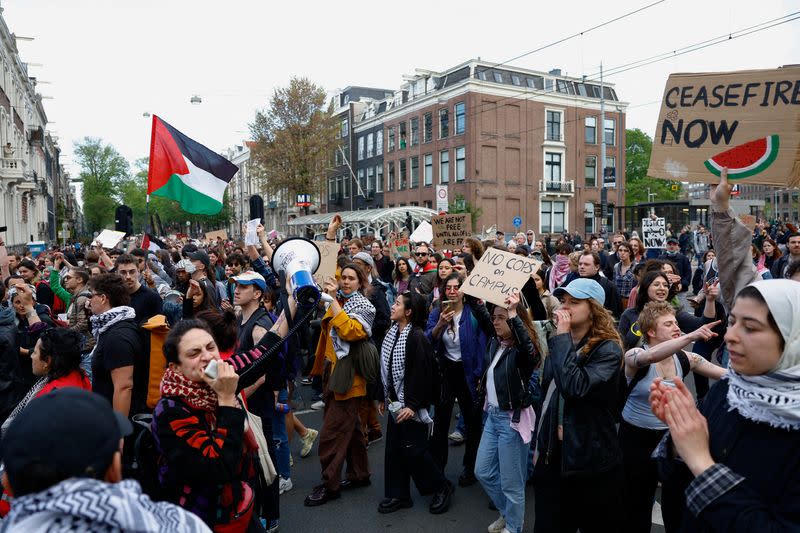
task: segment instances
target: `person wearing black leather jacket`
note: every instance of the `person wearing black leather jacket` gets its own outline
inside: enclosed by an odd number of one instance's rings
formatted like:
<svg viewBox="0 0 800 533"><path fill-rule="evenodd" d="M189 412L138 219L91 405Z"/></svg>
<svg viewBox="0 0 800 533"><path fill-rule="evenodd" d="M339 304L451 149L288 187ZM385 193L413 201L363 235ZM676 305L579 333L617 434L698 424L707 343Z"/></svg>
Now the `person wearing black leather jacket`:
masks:
<svg viewBox="0 0 800 533"><path fill-rule="evenodd" d="M598 283L591 279L581 278L555 290L555 295L561 299L562 307L555 312L557 329L555 335L548 340L549 355L545 362L542 387L545 394L538 434L538 456L535 467L535 532L618 532L623 524L623 485L621 449L616 429L619 390L622 368L622 343L611 316L603 307L604 291Z"/></svg>
<svg viewBox="0 0 800 533"><path fill-rule="evenodd" d="M527 461L535 420L535 416L527 386L533 371L541 361L536 341L536 333L528 310L524 308L517 312L521 294L517 293L506 297L507 309L501 306L494 306L491 316L495 334L490 340L484 357L486 370L481 380L479 391L486 417L475 466L475 475L494 504L500 512L500 517L488 527L488 531L506 531L517 533L522 532L525 508L525 486L527 474ZM486 308L480 305L479 320L488 318Z"/></svg>

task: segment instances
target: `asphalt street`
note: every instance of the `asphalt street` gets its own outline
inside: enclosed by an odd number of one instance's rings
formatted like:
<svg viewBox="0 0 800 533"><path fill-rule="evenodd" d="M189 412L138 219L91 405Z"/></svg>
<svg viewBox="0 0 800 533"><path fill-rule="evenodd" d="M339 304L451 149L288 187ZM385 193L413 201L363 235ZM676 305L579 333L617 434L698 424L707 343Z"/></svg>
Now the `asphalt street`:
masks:
<svg viewBox="0 0 800 533"><path fill-rule="evenodd" d="M432 515L428 512L429 498L421 496L412 488L414 507L386 515L377 513L377 507L383 496L384 441L379 441L371 445L368 451L372 478L372 486L343 492L341 498L319 507L310 508L303 505L304 498L320 480L320 471L316 443L310 456L304 459L299 456L300 443L296 438L291 445L294 464L292 475L293 489L281 495L281 510L280 531L285 532L308 532L323 533L336 531L383 532L485 532L488 525L498 517L498 513L488 508L488 499L479 484L465 488L457 487L450 510L443 515ZM307 427L322 429L322 411L309 410L311 387L299 386L295 398L296 412L299 418ZM455 484L460 473L464 446L451 446L446 473L449 479ZM534 490L527 486L526 497L525 531L532 531L534 520ZM653 532L664 532L660 522L660 513L657 506L654 516Z"/></svg>

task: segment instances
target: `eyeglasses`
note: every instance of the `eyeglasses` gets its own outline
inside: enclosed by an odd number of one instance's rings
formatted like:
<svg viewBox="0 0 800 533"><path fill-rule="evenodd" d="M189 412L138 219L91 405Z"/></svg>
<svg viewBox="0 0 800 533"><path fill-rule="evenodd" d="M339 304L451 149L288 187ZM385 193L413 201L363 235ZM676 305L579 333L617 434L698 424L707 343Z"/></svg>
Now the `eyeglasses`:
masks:
<svg viewBox="0 0 800 533"><path fill-rule="evenodd" d="M418 256L428 256L428 252L416 252L415 255Z"/></svg>

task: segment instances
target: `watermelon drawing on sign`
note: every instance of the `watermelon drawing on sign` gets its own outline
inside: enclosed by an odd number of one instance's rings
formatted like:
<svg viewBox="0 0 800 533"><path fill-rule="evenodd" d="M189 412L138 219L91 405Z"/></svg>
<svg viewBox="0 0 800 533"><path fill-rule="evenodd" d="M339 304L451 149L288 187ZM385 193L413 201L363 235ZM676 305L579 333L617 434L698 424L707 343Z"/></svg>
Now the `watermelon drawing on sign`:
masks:
<svg viewBox="0 0 800 533"><path fill-rule="evenodd" d="M760 173L769 167L777 157L779 149L779 135L771 135L764 138L748 142L737 146L719 154L705 161L704 165L714 176L720 176L723 168L728 167L728 178L734 180L746 178Z"/></svg>

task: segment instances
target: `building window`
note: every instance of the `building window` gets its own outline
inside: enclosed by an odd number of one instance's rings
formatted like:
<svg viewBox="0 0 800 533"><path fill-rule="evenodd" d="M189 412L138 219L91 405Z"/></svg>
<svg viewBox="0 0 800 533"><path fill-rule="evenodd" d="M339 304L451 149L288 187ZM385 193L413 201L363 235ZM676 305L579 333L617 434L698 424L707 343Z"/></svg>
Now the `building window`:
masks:
<svg viewBox="0 0 800 533"><path fill-rule="evenodd" d="M415 146L419 144L419 117L415 117L410 120L411 137L410 142L410 146Z"/></svg>
<svg viewBox="0 0 800 533"><path fill-rule="evenodd" d="M445 138L449 136L449 110L446 108L439 110L439 138L441 139Z"/></svg>
<svg viewBox="0 0 800 533"><path fill-rule="evenodd" d="M562 141L561 132L561 111L556 111L546 110L546 139L552 141Z"/></svg>
<svg viewBox="0 0 800 533"><path fill-rule="evenodd" d="M366 178L365 169L361 168L363 169L358 169L358 182L360 190L359 193L361 194L365 194L367 189L367 185Z"/></svg>
<svg viewBox="0 0 800 533"><path fill-rule="evenodd" d="M375 188L374 173L374 167L370 166L371 167L367 167L367 193L371 192L375 192L376 186Z"/></svg>
<svg viewBox="0 0 800 533"><path fill-rule="evenodd" d="M545 81L545 90L548 92L552 92L553 90L553 79L546 78Z"/></svg>
<svg viewBox="0 0 800 533"><path fill-rule="evenodd" d="M493 78L496 83L503 83L503 79L502 74L498 72L494 72L493 74Z"/></svg>
<svg viewBox="0 0 800 533"><path fill-rule="evenodd" d="M346 118L341 121L340 129L340 133L341 137L345 137L348 135L349 129L349 119Z"/></svg>
<svg viewBox="0 0 800 533"><path fill-rule="evenodd" d="M342 184L343 198L350 198L351 184L352 178L350 175L342 176Z"/></svg>
<svg viewBox="0 0 800 533"><path fill-rule="evenodd" d="M336 195L336 179L335 177L331 177L330 179L329 177L329 203L333 203L335 199Z"/></svg>
<svg viewBox="0 0 800 533"><path fill-rule="evenodd" d="M387 163L387 191L395 191L395 164L393 161Z"/></svg>
<svg viewBox="0 0 800 533"><path fill-rule="evenodd" d="M449 150L444 150L440 152L440 159L439 182L441 184L445 184L449 183Z"/></svg>
<svg viewBox="0 0 800 533"><path fill-rule="evenodd" d="M376 137L376 155L382 155L383 153L383 130L379 130L375 133Z"/></svg>
<svg viewBox="0 0 800 533"><path fill-rule="evenodd" d="M465 112L465 102L460 102L455 105L455 135L465 134L466 119Z"/></svg>
<svg viewBox="0 0 800 533"><path fill-rule="evenodd" d="M364 159L365 147L365 140L363 136L359 137L358 138L358 153L357 157L359 161Z"/></svg>
<svg viewBox="0 0 800 533"><path fill-rule="evenodd" d="M399 162L399 190L403 190L406 189L407 171L407 164L406 159L401 159Z"/></svg>
<svg viewBox="0 0 800 533"><path fill-rule="evenodd" d="M596 178L596 174L597 160L596 156L587 156L585 159L585 187L597 187Z"/></svg>
<svg viewBox="0 0 800 533"><path fill-rule="evenodd" d="M433 163L432 154L425 154L424 157L424 186L431 186L433 179L433 173L432 169L433 167Z"/></svg>
<svg viewBox="0 0 800 533"><path fill-rule="evenodd" d="M406 122L404 121L399 124L399 150L406 150L407 140L407 129Z"/></svg>
<svg viewBox="0 0 800 533"><path fill-rule="evenodd" d="M585 117L585 142L588 144L596 144L597 117Z"/></svg>
<svg viewBox="0 0 800 533"><path fill-rule="evenodd" d="M424 113L423 120L423 142L427 143L432 141L432 113Z"/></svg>
<svg viewBox="0 0 800 533"><path fill-rule="evenodd" d="M512 74L511 76L512 84L516 86L521 86L521 79L519 75Z"/></svg>
<svg viewBox="0 0 800 533"><path fill-rule="evenodd" d="M418 188L419 184L419 156L413 156L410 163L411 169L411 179L410 188Z"/></svg>
<svg viewBox="0 0 800 533"><path fill-rule="evenodd" d="M547 152L545 154L545 180L549 182L560 182L562 178L561 165L562 155L561 153Z"/></svg>
<svg viewBox="0 0 800 533"><path fill-rule="evenodd" d="M338 147L334 150L334 154L335 166L339 166L345 164L342 160L341 152L339 147Z"/></svg>
<svg viewBox="0 0 800 533"><path fill-rule="evenodd" d="M427 200L425 201L424 202L424 206L429 209L432 209L432 201L428 200Z"/></svg>
<svg viewBox="0 0 800 533"><path fill-rule="evenodd" d="M565 218L565 202L561 201L542 201L540 215L541 229L541 233L562 233L565 228L564 224Z"/></svg>
<svg viewBox="0 0 800 533"><path fill-rule="evenodd" d="M387 131L388 142L387 151L392 153L395 149L395 130L394 126L390 126Z"/></svg>
<svg viewBox="0 0 800 533"><path fill-rule="evenodd" d="M383 192L384 185L383 180L384 177L383 172L383 165L379 165L375 167L376 177L376 192L380 193Z"/></svg>
<svg viewBox="0 0 800 533"><path fill-rule="evenodd" d="M605 119L604 130L604 140L607 145L615 145L615 119Z"/></svg>
<svg viewBox="0 0 800 533"><path fill-rule="evenodd" d="M586 202L584 205L584 231L586 234L590 234L594 233L594 225L595 221L594 212L594 204L590 202Z"/></svg>
<svg viewBox="0 0 800 533"><path fill-rule="evenodd" d="M461 182L465 181L466 177L465 147L457 147L455 151L456 153L456 167L455 182Z"/></svg>
<svg viewBox="0 0 800 533"><path fill-rule="evenodd" d="M374 155L374 137L373 133L369 133L366 138L366 142L367 146L366 150L367 154L366 157L373 157Z"/></svg>

